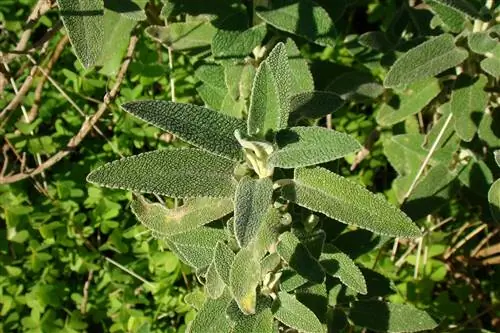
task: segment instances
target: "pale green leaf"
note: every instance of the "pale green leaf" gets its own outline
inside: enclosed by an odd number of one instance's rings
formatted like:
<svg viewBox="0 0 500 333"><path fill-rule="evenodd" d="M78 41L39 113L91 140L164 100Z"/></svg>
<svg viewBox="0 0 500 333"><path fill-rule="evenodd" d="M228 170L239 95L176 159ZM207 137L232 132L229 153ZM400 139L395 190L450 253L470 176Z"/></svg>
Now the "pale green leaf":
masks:
<svg viewBox="0 0 500 333"><path fill-rule="evenodd" d="M389 102L382 105L378 111L376 118L378 124L388 127L402 121L406 118L419 112L439 94L441 90L438 81L434 78L429 80L418 82L409 87L400 94L393 97Z"/></svg>
<svg viewBox="0 0 500 333"><path fill-rule="evenodd" d="M310 118L315 119L323 117L334 112L343 106L345 102L343 101L341 97L334 93L323 91L316 91L312 92L306 92L295 95L291 97L291 108L292 112L290 115L290 121L293 122L301 118Z"/></svg>
<svg viewBox="0 0 500 333"><path fill-rule="evenodd" d="M231 300L230 294L226 291L219 299L208 299L197 314L187 330L188 333L212 333L231 332L231 323L226 317L225 311Z"/></svg>
<svg viewBox="0 0 500 333"><path fill-rule="evenodd" d="M335 45L335 29L332 21L326 10L311 0L302 0L299 2L287 2L284 6L270 10L261 10L257 11L257 15L267 23L279 29L302 37L323 46Z"/></svg>
<svg viewBox="0 0 500 333"><path fill-rule="evenodd" d="M136 21L141 21L146 20L147 17L144 11L144 8L148 1L149 0L105 0L105 7L115 12L128 19Z"/></svg>
<svg viewBox="0 0 500 333"><path fill-rule="evenodd" d="M294 168L308 166L323 163L341 158L360 149L361 145L353 138L347 134L320 127L294 127L277 132L276 139L279 148L270 155L268 162L272 167L287 168Z"/></svg>
<svg viewBox="0 0 500 333"><path fill-rule="evenodd" d="M186 233L176 234L165 238L170 250L176 254L181 261L198 270L209 266L213 259L213 253L218 242L225 239L225 234L223 230L204 226Z"/></svg>
<svg viewBox="0 0 500 333"><path fill-rule="evenodd" d="M93 66L101 55L105 37L104 32L104 27L105 23L103 18L104 14L104 0L58 0L61 17L76 55L85 68Z"/></svg>
<svg viewBox="0 0 500 333"><path fill-rule="evenodd" d="M359 101L361 102L370 101L381 95L384 91L384 87L379 83L375 79L371 74L359 71L349 71L351 72L344 73L338 76L327 86L325 90L330 91L338 95L344 99L349 100Z"/></svg>
<svg viewBox="0 0 500 333"><path fill-rule="evenodd" d="M271 301L269 297L261 296L257 300L256 313L252 315L247 315L241 312L237 304L234 300L231 302L226 310L227 315L234 324L234 328L233 333L273 333L274 319L270 308L271 306Z"/></svg>
<svg viewBox="0 0 500 333"><path fill-rule="evenodd" d="M145 121L151 124L175 135L189 143L203 149L221 156L236 160L240 159L243 155L242 150L240 145L234 136L234 131L237 129L242 132L246 131L245 121L222 114L206 108L189 104L179 103L164 101L150 100L152 101L140 101L128 103L121 106L124 110Z"/></svg>
<svg viewBox="0 0 500 333"><path fill-rule="evenodd" d="M352 224L375 233L392 236L410 238L419 237L421 234L417 226L402 212L379 195L375 195L360 185L325 169L318 167L313 168L300 168L295 170L294 184L285 186L283 192L285 197L301 206L324 214L343 223Z"/></svg>
<svg viewBox="0 0 500 333"><path fill-rule="evenodd" d="M175 149L171 150L161 150L149 152L121 159L104 165L90 173L86 181L107 187L125 189L140 192L152 193L175 197L180 197L184 198L205 196L210 197L233 197L236 186L236 182L233 177L235 163L198 149ZM203 172L199 169L203 165Z"/></svg>
<svg viewBox="0 0 500 333"><path fill-rule="evenodd" d="M207 21L191 21L189 22L179 22L169 23L168 26L150 26L146 28L146 33L152 38L167 46L173 50L182 51L202 47L209 46L214 35L215 35L216 29Z"/></svg>
<svg viewBox="0 0 500 333"><path fill-rule="evenodd" d="M325 331L321 323L311 310L310 310L304 305L298 301L291 295L285 292L278 292L278 298L273 306L273 314L276 319L288 326L304 333L321 333Z"/></svg>
<svg viewBox="0 0 500 333"><path fill-rule="evenodd" d="M225 82L228 88L229 93L232 99L236 101L237 100L248 100L251 94L252 85L255 75L256 70L253 65L249 64L236 64L228 62L224 62L224 74Z"/></svg>
<svg viewBox="0 0 500 333"><path fill-rule="evenodd" d="M454 41L453 36L448 34L444 34L437 37L432 38L407 52L397 60L391 68L386 77L384 83L385 87L394 87L409 84L432 77L441 73L446 70L459 64L467 58L468 54L466 50L456 47Z"/></svg>
<svg viewBox="0 0 500 333"><path fill-rule="evenodd" d="M290 232L286 232L280 235L277 247L277 252L284 261L301 276L307 280L316 283L321 283L325 280L325 275L321 267L317 261L295 235Z"/></svg>
<svg viewBox="0 0 500 333"><path fill-rule="evenodd" d="M239 182L235 193L234 225L236 238L240 247L246 247L254 239L257 234L265 214L272 201L273 186L272 182L269 178L255 179L248 177L244 177Z"/></svg>
<svg viewBox="0 0 500 333"><path fill-rule="evenodd" d="M221 297L224 292L225 286L226 286L224 282L216 270L215 264L212 260L212 263L210 264L206 273L205 291L210 298L215 299Z"/></svg>
<svg viewBox="0 0 500 333"><path fill-rule="evenodd" d="M498 79L500 76L500 58L494 57L490 58L486 58L481 61L480 65L481 67L485 72Z"/></svg>
<svg viewBox="0 0 500 333"><path fill-rule="evenodd" d="M340 279L343 284L361 294L367 294L367 288L365 279L360 269L359 269L351 258L330 245L325 247L325 249L320 258L320 263L327 274L331 275Z"/></svg>
<svg viewBox="0 0 500 333"><path fill-rule="evenodd" d="M446 188L457 176L454 172L450 171L446 165L442 164L438 164L430 169L424 177L418 182L410 196L408 198L408 203L414 200L424 199L432 196Z"/></svg>
<svg viewBox="0 0 500 333"><path fill-rule="evenodd" d="M468 44L470 49L474 52L480 54L485 54L492 51L496 47L498 43L495 39L490 36L490 33L486 32L472 32L468 37Z"/></svg>
<svg viewBox="0 0 500 333"><path fill-rule="evenodd" d="M140 222L155 234L162 236L168 236L189 231L225 216L233 210L233 204L231 199L199 198L189 200L182 206L176 208L168 209L165 206L158 203L149 203L143 196L139 195L131 202L131 207L132 211Z"/></svg>
<svg viewBox="0 0 500 333"><path fill-rule="evenodd" d="M487 109L484 113L478 128L478 134L479 138L485 142L489 147L494 148L500 148L500 110L493 110Z"/></svg>
<svg viewBox="0 0 500 333"><path fill-rule="evenodd" d="M259 228L252 242L251 247L255 257L261 258L269 251L275 246L278 241L278 237L280 233L281 220L281 216L278 210L271 205L270 205L267 210L260 223Z"/></svg>
<svg viewBox="0 0 500 333"><path fill-rule="evenodd" d="M222 242L218 242L214 252L214 263L218 274L221 278L224 283L229 286L230 282L230 271L235 255L228 245Z"/></svg>
<svg viewBox="0 0 500 333"><path fill-rule="evenodd" d="M251 249L243 248L235 256L230 272L230 289L233 296L241 311L247 315L255 313L257 297L257 287L260 282L260 272L261 270L259 261L255 258Z"/></svg>
<svg viewBox="0 0 500 333"><path fill-rule="evenodd" d="M435 2L437 2L443 5L460 12L470 18L482 19L481 18L481 17L478 9L474 6L472 1L468 0L435 0Z"/></svg>
<svg viewBox="0 0 500 333"><path fill-rule="evenodd" d="M500 150L496 150L495 152L494 150L494 157L496 162L499 167L500 167Z"/></svg>
<svg viewBox="0 0 500 333"><path fill-rule="evenodd" d="M198 289L195 290L187 294L184 298L184 302L188 304L197 310L200 310L207 299L205 294L202 290Z"/></svg>
<svg viewBox="0 0 500 333"><path fill-rule="evenodd" d="M489 200L491 214L495 220L499 223L500 223L500 179L497 179L493 184L490 189L488 193L488 202Z"/></svg>
<svg viewBox="0 0 500 333"><path fill-rule="evenodd" d="M453 7L446 5L439 1L431 0L424 0L429 5L431 9L443 22L452 32L458 33L462 31L465 27L467 21L465 15L460 11Z"/></svg>
<svg viewBox="0 0 500 333"><path fill-rule="evenodd" d="M282 276L281 274L280 281L280 288L282 291L291 292L304 285L309 281L293 270L288 268L286 268L281 270Z"/></svg>
<svg viewBox="0 0 500 333"><path fill-rule="evenodd" d="M389 332L393 333L406 332L414 332L427 330L431 330L437 326L437 323L424 311L417 309L411 305L387 303L382 301L371 300L373 301L355 301L349 312L349 317L355 325L380 332Z"/></svg>
<svg viewBox="0 0 500 333"><path fill-rule="evenodd" d="M291 108L290 103L290 96L291 74L284 43L278 43L269 54L265 61L260 64L255 77L252 90L248 120L248 135L258 135L265 138L269 131L276 131L286 127Z"/></svg>
<svg viewBox="0 0 500 333"><path fill-rule="evenodd" d="M307 62L302 56L294 41L292 39L288 38L286 42L286 46L289 64L290 66L292 83L291 81L291 94L293 95L314 90L314 81Z"/></svg>
<svg viewBox="0 0 500 333"><path fill-rule="evenodd" d="M486 77L482 75L476 80L462 74L458 79L452 92L451 97L451 108L453 115L455 118L455 130L462 140L469 142L473 139L478 129L479 121L481 118L488 103L489 97L488 93L485 92L484 89L488 81Z"/></svg>

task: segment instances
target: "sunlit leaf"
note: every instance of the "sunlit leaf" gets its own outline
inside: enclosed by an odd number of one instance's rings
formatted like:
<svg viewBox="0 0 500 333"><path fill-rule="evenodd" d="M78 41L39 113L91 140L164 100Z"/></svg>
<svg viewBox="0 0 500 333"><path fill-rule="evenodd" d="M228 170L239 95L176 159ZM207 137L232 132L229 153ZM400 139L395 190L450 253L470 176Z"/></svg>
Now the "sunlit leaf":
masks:
<svg viewBox="0 0 500 333"><path fill-rule="evenodd" d="M308 333L321 333L325 331L321 323L311 310L310 310L304 305L298 301L291 295L285 292L278 292L278 298L273 306L273 313L274 317L284 324L301 332Z"/></svg>
<svg viewBox="0 0 500 333"><path fill-rule="evenodd" d="M366 282L362 273L351 258L349 258L346 254L339 251L332 246L328 246L321 255L320 259L320 263L327 274L329 274L340 279L342 283L359 293L366 294L367 290Z"/></svg>
<svg viewBox="0 0 500 333"><path fill-rule="evenodd" d="M255 257L251 249L243 248L236 254L230 272L230 290L241 311L246 314L254 314L256 309L257 293L256 289L260 281L260 263Z"/></svg>

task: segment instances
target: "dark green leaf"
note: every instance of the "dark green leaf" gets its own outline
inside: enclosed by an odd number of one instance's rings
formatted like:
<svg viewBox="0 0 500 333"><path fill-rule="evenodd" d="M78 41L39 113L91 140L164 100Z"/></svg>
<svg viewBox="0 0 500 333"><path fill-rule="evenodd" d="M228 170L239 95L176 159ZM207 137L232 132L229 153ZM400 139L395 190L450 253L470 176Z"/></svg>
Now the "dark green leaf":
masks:
<svg viewBox="0 0 500 333"><path fill-rule="evenodd" d="M351 258L350 258L345 254L339 251L332 246L328 246L321 255L320 259L320 263L327 274L331 275L340 279L341 282L345 285L359 293L366 294L367 290L366 282L362 273Z"/></svg>
<svg viewBox="0 0 500 333"><path fill-rule="evenodd" d="M285 292L279 292L277 301L273 306L273 313L274 317L284 324L301 332L308 333L321 333L325 331L321 323L311 310L310 310L304 305L298 301L292 296Z"/></svg>
<svg viewBox="0 0 500 333"><path fill-rule="evenodd" d="M150 26L146 28L146 32L149 36L174 50L181 51L200 47L209 46L216 30L208 21L192 21L188 22L181 22L169 23L168 26Z"/></svg>

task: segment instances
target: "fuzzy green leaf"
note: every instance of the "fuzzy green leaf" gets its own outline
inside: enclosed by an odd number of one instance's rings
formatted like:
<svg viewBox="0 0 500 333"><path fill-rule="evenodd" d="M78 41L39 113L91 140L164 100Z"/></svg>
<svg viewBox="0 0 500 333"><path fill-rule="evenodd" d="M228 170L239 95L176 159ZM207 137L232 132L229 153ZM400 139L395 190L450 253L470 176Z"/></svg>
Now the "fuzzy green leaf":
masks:
<svg viewBox="0 0 500 333"><path fill-rule="evenodd" d="M478 9L474 6L472 1L466 0L435 0L435 2L437 2L441 4L459 12L460 12L470 18L482 19L479 12Z"/></svg>
<svg viewBox="0 0 500 333"><path fill-rule="evenodd" d="M376 115L377 124L388 127L402 121L406 118L419 112L437 96L441 90L438 81L434 78L429 80L418 82L412 85L402 93L396 96L386 104L383 104Z"/></svg>
<svg viewBox="0 0 500 333"><path fill-rule="evenodd" d="M443 22L452 32L458 33L462 31L465 27L467 21L465 15L460 11L453 7L444 4L438 1L432 0L424 0L429 5L431 9Z"/></svg>
<svg viewBox="0 0 500 333"><path fill-rule="evenodd" d="M288 326L304 333L321 333L325 331L321 323L311 310L310 310L304 305L298 301L291 295L285 292L278 292L278 298L273 306L273 314L276 319Z"/></svg>
<svg viewBox="0 0 500 333"><path fill-rule="evenodd" d="M86 68L93 66L97 61L101 54L105 38L104 31L104 0L58 0L62 20L67 31L68 35L77 57Z"/></svg>
<svg viewBox="0 0 500 333"><path fill-rule="evenodd" d="M138 192L154 193L174 197L186 198L193 197L231 197L234 193L236 186L236 182L233 177L235 163L198 149L174 149L172 150L158 150L124 158L104 165L93 171L88 175L87 180L92 183L111 188L117 188L130 190ZM200 172L200 165L203 165L203 172Z"/></svg>
<svg viewBox="0 0 500 333"><path fill-rule="evenodd" d="M299 2L289 2L284 6L270 10L265 11L261 10L257 11L257 15L267 23L279 29L302 37L323 46L335 45L335 29L332 21L326 10L311 0L302 0Z"/></svg>
<svg viewBox="0 0 500 333"><path fill-rule="evenodd" d="M294 127L277 132L276 139L279 149L273 152L269 157L268 162L272 167L287 168L294 168L314 165L330 161L341 158L360 149L361 145L353 138L347 134L320 127Z"/></svg>
<svg viewBox="0 0 500 333"><path fill-rule="evenodd" d="M157 235L162 237L189 231L225 216L233 210L233 204L231 199L203 198L197 198L192 200L188 200L186 204L180 207L169 209L158 203L151 203L142 196L138 195L131 203L131 208L137 219L147 228Z"/></svg>
<svg viewBox="0 0 500 333"><path fill-rule="evenodd" d="M187 305L188 304L197 310L200 310L205 302L207 298L205 293L201 290L200 289L196 289L188 294L184 297L184 301Z"/></svg>
<svg viewBox="0 0 500 333"><path fill-rule="evenodd" d="M149 0L105 0L105 7L119 14L125 18L136 21L141 21L146 19L147 17L143 9L148 1Z"/></svg>
<svg viewBox="0 0 500 333"><path fill-rule="evenodd" d="M191 323L187 331L189 333L212 333L231 332L231 323L226 317L225 311L231 300L230 294L226 291L219 299L207 299L206 301Z"/></svg>
<svg viewBox="0 0 500 333"><path fill-rule="evenodd" d="M341 282L350 288L361 294L367 294L367 288L365 279L360 269L359 269L351 258L330 245L326 247L320 258L320 263L327 274L331 275L340 279Z"/></svg>
<svg viewBox="0 0 500 333"><path fill-rule="evenodd" d="M264 62L262 62L257 71L253 85L248 120L248 135L258 135L265 138L269 131L276 131L286 127L291 108L290 103L290 94L291 74L284 43L278 43L273 49Z"/></svg>
<svg viewBox="0 0 500 333"><path fill-rule="evenodd" d="M485 54L492 51L498 44L498 41L491 37L488 32L472 32L468 37L468 44L471 50L476 53L481 54Z"/></svg>
<svg viewBox="0 0 500 333"><path fill-rule="evenodd" d="M313 92L307 92L298 94L291 97L291 108L292 112L290 116L290 121L293 122L301 118L307 118L318 119L334 112L343 106L345 102L343 101L341 97L334 93L323 91L315 91Z"/></svg>
<svg viewBox="0 0 500 333"><path fill-rule="evenodd" d="M431 197L435 194L444 189L456 178L456 174L450 171L446 165L442 164L438 164L430 169L426 175L418 182L413 191L408 199L408 202L415 200Z"/></svg>
<svg viewBox="0 0 500 333"><path fill-rule="evenodd" d="M184 233L173 235L165 238L170 250L176 254L184 263L198 270L209 266L213 259L213 254L217 243L225 238L224 230L211 228L203 226L197 229Z"/></svg>
<svg viewBox="0 0 500 333"><path fill-rule="evenodd" d="M481 61L480 65L483 70L487 73L496 78L500 78L500 58L494 57L492 58L486 58Z"/></svg>
<svg viewBox="0 0 500 333"><path fill-rule="evenodd" d="M234 324L234 330L231 332L238 333L273 333L274 319L270 308L271 304L270 298L261 296L257 300L256 313L252 315L246 315L242 313L235 301L231 302L226 310L226 313L229 318Z"/></svg>
<svg viewBox="0 0 500 333"><path fill-rule="evenodd" d="M277 252L284 261L300 275L309 281L316 283L321 283L324 281L325 275L321 267L317 261L295 235L290 232L286 232L280 235L277 247Z"/></svg>
<svg viewBox="0 0 500 333"><path fill-rule="evenodd" d="M206 275L205 290L207 294L210 298L215 299L219 298L223 293L226 285L218 273L215 266L213 261L208 268Z"/></svg>
<svg viewBox="0 0 500 333"><path fill-rule="evenodd" d="M495 220L499 223L500 223L500 179L497 179L493 184L490 189L488 193L488 202L489 200L491 214Z"/></svg>
<svg viewBox="0 0 500 333"><path fill-rule="evenodd" d="M230 270L232 266L234 259L235 255L233 251L229 247L229 246L222 242L218 242L214 252L214 262L217 272L225 284L229 286L230 282Z"/></svg>
<svg viewBox="0 0 500 333"><path fill-rule="evenodd" d="M282 194L288 199L304 207L324 214L343 223L352 224L375 233L392 236L410 238L419 237L421 233L417 227L405 214L378 195L375 195L360 185L325 169L318 167L313 168L300 168L295 170L294 184L285 186Z"/></svg>
<svg viewBox="0 0 500 333"><path fill-rule="evenodd" d="M286 46L289 64L292 75L291 76L292 81L291 84L291 94L293 95L314 90L314 81L307 62L302 56L294 41L292 39L288 38L286 42Z"/></svg>
<svg viewBox="0 0 500 333"><path fill-rule="evenodd" d="M446 70L459 64L465 60L468 55L467 51L456 47L454 41L453 36L448 34L444 34L431 39L408 51L395 62L388 73L383 84L387 87L394 87L408 84L428 78L432 77Z"/></svg>
<svg viewBox="0 0 500 333"><path fill-rule="evenodd" d="M486 196L494 180L493 175L487 164L481 160L476 161L472 160L467 165L467 166L459 171L458 177L462 184L468 187L477 194L481 196Z"/></svg>
<svg viewBox="0 0 500 333"><path fill-rule="evenodd" d="M235 221L234 225L236 238L240 247L246 247L254 238L258 231L263 218L269 206L272 202L273 185L271 180L267 178L257 180L249 177L244 177L239 182L236 190L234 215Z"/></svg>
<svg viewBox="0 0 500 333"><path fill-rule="evenodd" d="M386 303L387 302L372 300L374 301L356 301L350 310L349 317L355 325L367 328L375 331L396 333L403 332L414 332L426 330L431 330L437 326L437 323L424 311L418 309L410 305Z"/></svg>
<svg viewBox="0 0 500 333"><path fill-rule="evenodd" d="M250 98L252 86L256 71L254 67L250 64L235 64L228 62L224 62L224 72L225 82L231 97L234 100L243 100L245 101Z"/></svg>
<svg viewBox="0 0 500 333"><path fill-rule="evenodd" d="M491 148L500 148L500 110L491 110L487 109L484 113L478 128L478 134L479 138L487 144Z"/></svg>
<svg viewBox="0 0 500 333"><path fill-rule="evenodd" d="M464 75L463 75L458 78L451 96L451 108L453 115L455 118L455 130L462 140L468 142L472 141L478 129L479 121L481 118L488 103L489 97L488 93L485 92L484 89L488 81L486 77L482 75L476 80Z"/></svg>
<svg viewBox="0 0 500 333"><path fill-rule="evenodd" d="M384 87L379 83L375 79L371 74L359 71L352 71L339 75L329 84L325 90L330 91L338 95L344 99L348 100L361 101L359 102L370 101L378 97L384 92Z"/></svg>
<svg viewBox="0 0 500 333"><path fill-rule="evenodd" d="M217 30L207 21L191 21L189 22L179 22L169 23L168 26L150 26L146 29L146 33L152 38L167 46L173 50L182 51L202 47L209 46L213 37Z"/></svg>
<svg viewBox="0 0 500 333"><path fill-rule="evenodd" d="M287 292L291 292L304 285L308 283L308 280L297 273L294 270L287 268L281 270L280 287L281 290Z"/></svg>
<svg viewBox="0 0 500 333"><path fill-rule="evenodd" d="M230 290L241 311L247 315L254 314L256 309L257 293L256 289L260 281L260 263L255 257L251 249L243 248L235 256L230 272Z"/></svg>
<svg viewBox="0 0 500 333"><path fill-rule="evenodd" d="M200 148L224 157L236 160L242 159L242 150L240 145L234 136L234 131L237 129L242 132L246 131L246 126L244 121L225 115L203 107L187 104L164 101L150 100L152 101L140 101L128 103L121 106L124 110L145 121L151 124L175 135L189 143Z"/></svg>
<svg viewBox="0 0 500 333"><path fill-rule="evenodd" d="M271 205L270 205L267 210L263 217L256 235L255 236L251 245L254 256L258 258L262 258L278 241L279 231L281 224L281 216L278 210Z"/></svg>

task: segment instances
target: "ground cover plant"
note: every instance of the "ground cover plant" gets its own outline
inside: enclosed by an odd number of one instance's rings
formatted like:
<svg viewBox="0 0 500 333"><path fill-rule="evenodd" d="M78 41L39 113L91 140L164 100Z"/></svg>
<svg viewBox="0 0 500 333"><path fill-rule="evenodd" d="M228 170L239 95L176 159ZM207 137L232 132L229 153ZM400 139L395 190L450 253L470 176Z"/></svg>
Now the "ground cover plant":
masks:
<svg viewBox="0 0 500 333"><path fill-rule="evenodd" d="M149 1L42 1L0 4L3 16L0 118L4 139L0 193L2 211L0 289L1 331L65 332L86 331L169 332L335 332L498 331L500 184L499 90L500 62L499 6L492 1L275 1ZM9 19L3 9L16 14Z"/></svg>

